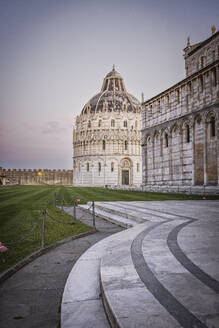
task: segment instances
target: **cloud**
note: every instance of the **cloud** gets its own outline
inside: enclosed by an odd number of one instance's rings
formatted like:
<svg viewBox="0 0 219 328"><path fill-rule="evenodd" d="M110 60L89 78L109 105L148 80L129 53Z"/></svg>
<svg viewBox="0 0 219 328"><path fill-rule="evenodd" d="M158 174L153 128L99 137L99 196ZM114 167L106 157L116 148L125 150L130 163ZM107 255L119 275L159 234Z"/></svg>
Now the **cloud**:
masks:
<svg viewBox="0 0 219 328"><path fill-rule="evenodd" d="M63 167L68 167L72 157L72 117L56 117L55 120L35 122L29 121L21 122L17 122L13 124L9 124L1 123L0 127L1 139L0 137L1 159L6 162L20 163L23 161L23 165L25 168L25 163L29 163L33 162L32 166L43 167L42 163L48 163L46 167L54 167L62 158L63 163L67 163L69 164L63 164Z"/></svg>

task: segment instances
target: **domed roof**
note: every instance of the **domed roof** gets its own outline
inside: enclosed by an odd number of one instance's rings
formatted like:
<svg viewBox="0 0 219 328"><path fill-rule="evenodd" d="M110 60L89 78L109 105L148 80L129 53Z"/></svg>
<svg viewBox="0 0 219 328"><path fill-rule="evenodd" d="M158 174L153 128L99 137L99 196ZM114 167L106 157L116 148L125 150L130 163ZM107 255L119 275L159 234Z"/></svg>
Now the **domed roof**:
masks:
<svg viewBox="0 0 219 328"><path fill-rule="evenodd" d="M82 111L82 114L98 112L105 111L123 111L125 110L129 112L136 112L140 105L139 101L131 94L127 93L123 79L120 74L116 71L114 65L112 71L108 73L104 79L102 87L101 92L96 95L92 98L89 101L84 107Z"/></svg>

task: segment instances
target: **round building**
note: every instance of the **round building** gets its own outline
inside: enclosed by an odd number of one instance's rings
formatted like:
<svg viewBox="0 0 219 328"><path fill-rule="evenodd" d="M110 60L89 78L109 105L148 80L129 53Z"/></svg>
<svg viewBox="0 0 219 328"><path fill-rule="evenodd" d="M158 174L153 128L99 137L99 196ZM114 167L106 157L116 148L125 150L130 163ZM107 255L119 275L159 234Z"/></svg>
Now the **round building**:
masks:
<svg viewBox="0 0 219 328"><path fill-rule="evenodd" d="M73 185L100 186L140 186L142 179L141 150L141 106L138 100L132 95L127 92L125 86L123 79L119 73L114 68L111 72L107 74L104 79L101 91L87 102L81 113L76 119L76 123L73 132Z"/></svg>

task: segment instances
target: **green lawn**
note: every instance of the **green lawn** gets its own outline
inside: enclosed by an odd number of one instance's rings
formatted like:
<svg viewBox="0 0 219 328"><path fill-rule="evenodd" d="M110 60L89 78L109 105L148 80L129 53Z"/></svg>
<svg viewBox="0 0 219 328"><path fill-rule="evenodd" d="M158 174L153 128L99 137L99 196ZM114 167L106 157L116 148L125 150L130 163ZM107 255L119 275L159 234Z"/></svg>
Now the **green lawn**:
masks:
<svg viewBox="0 0 219 328"><path fill-rule="evenodd" d="M115 201L160 200L201 199L201 196L191 196L175 194L153 193L146 193L134 191L111 190L107 189L90 187L88 188L83 187L59 186L9 186L0 188L0 241L4 243L9 249L6 255L6 263L2 263L2 259L0 256L0 272L8 268L30 254L41 248L41 218L42 208L46 208L50 215L59 220L66 222L76 222L72 225L55 222L47 216L46 223L45 244L46 246L70 236L87 231L91 228L74 219L53 206L54 198L54 191L57 195L57 205L61 204L63 198L65 204L71 204L74 198L80 199L82 204L91 201ZM9 243L18 241L31 230L38 222L38 226L28 238L21 242L10 246ZM208 197L208 199L219 199L218 195L217 197Z"/></svg>

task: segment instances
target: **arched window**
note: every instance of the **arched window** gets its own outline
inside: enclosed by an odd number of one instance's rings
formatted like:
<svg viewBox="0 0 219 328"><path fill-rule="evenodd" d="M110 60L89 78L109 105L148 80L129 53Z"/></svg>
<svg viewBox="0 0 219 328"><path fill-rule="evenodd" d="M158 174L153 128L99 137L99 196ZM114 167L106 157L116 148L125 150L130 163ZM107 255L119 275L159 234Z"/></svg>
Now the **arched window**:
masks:
<svg viewBox="0 0 219 328"><path fill-rule="evenodd" d="M139 172L139 167L140 167L139 163L137 163L137 172Z"/></svg>
<svg viewBox="0 0 219 328"><path fill-rule="evenodd" d="M115 163L111 162L111 172L115 171L114 170L114 164Z"/></svg>
<svg viewBox="0 0 219 328"><path fill-rule="evenodd" d="M113 118L111 121L111 127L115 127L115 120Z"/></svg>
<svg viewBox="0 0 219 328"><path fill-rule="evenodd" d="M126 127L127 127L127 121L125 119L123 126Z"/></svg>
<svg viewBox="0 0 219 328"><path fill-rule="evenodd" d="M190 141L190 129L189 125L186 125L186 142L189 143Z"/></svg>
<svg viewBox="0 0 219 328"><path fill-rule="evenodd" d="M160 111L160 107L161 103L159 99L157 102L157 107L159 112Z"/></svg>
<svg viewBox="0 0 219 328"><path fill-rule="evenodd" d="M98 125L98 127L101 127L102 122L103 121L99 120Z"/></svg>
<svg viewBox="0 0 219 328"><path fill-rule="evenodd" d="M89 172L89 163L87 163L87 172Z"/></svg>
<svg viewBox="0 0 219 328"><path fill-rule="evenodd" d="M204 84L203 77L202 74L199 78L199 82L200 92L203 92Z"/></svg>
<svg viewBox="0 0 219 328"><path fill-rule="evenodd" d="M129 149L128 148L128 144L126 140L125 142L125 150Z"/></svg>
<svg viewBox="0 0 219 328"><path fill-rule="evenodd" d="M101 163L99 161L98 166L98 171L101 172Z"/></svg>
<svg viewBox="0 0 219 328"><path fill-rule="evenodd" d="M215 88L217 84L217 78L216 69L215 67L212 71L212 84Z"/></svg>
<svg viewBox="0 0 219 328"><path fill-rule="evenodd" d="M103 140L102 147L102 148L104 151L106 147L106 143L105 140Z"/></svg>
<svg viewBox="0 0 219 328"><path fill-rule="evenodd" d="M213 50L212 53L212 61L215 61L215 50Z"/></svg>
<svg viewBox="0 0 219 328"><path fill-rule="evenodd" d="M88 128L91 128L91 121L88 121Z"/></svg>
<svg viewBox="0 0 219 328"><path fill-rule="evenodd" d="M216 133L215 128L215 117L212 116L210 120L210 133L211 137L215 137Z"/></svg>
<svg viewBox="0 0 219 328"><path fill-rule="evenodd" d="M199 68L203 68L204 66L204 56L201 56L200 61L200 65L201 67Z"/></svg>
<svg viewBox="0 0 219 328"><path fill-rule="evenodd" d="M176 92L177 98L177 102L179 105L180 101L180 90L178 88Z"/></svg>
<svg viewBox="0 0 219 328"><path fill-rule="evenodd" d="M165 146L167 149L168 145L168 135L169 134L165 133Z"/></svg>

